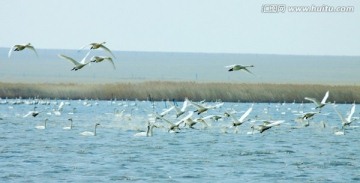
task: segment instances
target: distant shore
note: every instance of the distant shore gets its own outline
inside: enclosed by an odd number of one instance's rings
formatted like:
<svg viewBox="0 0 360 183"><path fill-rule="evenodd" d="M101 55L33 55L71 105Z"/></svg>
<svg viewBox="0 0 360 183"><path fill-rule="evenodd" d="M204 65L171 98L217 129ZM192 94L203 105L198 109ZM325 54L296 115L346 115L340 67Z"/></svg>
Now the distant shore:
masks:
<svg viewBox="0 0 360 183"><path fill-rule="evenodd" d="M174 99L180 101L187 97L192 100L196 101L203 100L211 101L220 100L226 102L295 102L299 103L308 101L304 100L304 97L312 97L321 100L326 91L330 90L329 102L345 103L360 102L360 86L336 85L322 85L300 84L268 84L212 83L184 82L158 81L145 81L147 82L129 83L101 84L84 84L62 83L58 84L52 83L8 83L0 82L0 98L20 98L64 99L86 99L109 100L115 99L120 100L152 100L157 101Z"/></svg>

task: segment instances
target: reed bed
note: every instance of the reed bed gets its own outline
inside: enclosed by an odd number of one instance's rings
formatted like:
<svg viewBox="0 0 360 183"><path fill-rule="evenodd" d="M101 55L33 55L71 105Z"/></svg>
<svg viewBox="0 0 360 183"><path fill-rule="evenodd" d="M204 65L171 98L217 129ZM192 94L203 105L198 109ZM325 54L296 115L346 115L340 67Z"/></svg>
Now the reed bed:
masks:
<svg viewBox="0 0 360 183"><path fill-rule="evenodd" d="M187 82L148 81L147 82L131 83L101 84L84 84L62 83L58 84L50 83L38 83L34 84L24 83L0 83L0 98L38 98L61 99L97 99L101 100L122 99L135 100L133 99L146 100L150 99L158 101L165 100L182 100L186 97L195 101L204 100L211 101L220 100L226 102L305 102L304 97L312 97L321 100L327 90L331 91L328 101L335 101L338 103L351 103L360 101L360 86L355 85L351 86L341 85L322 85L300 84L271 84L263 83L257 84L235 83L209 83Z"/></svg>

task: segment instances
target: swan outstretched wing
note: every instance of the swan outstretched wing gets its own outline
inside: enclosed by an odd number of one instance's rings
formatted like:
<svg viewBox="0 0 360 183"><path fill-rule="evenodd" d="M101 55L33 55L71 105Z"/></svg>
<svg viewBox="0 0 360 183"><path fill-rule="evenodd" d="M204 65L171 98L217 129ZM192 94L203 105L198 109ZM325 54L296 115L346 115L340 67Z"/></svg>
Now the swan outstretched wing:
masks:
<svg viewBox="0 0 360 183"><path fill-rule="evenodd" d="M269 127L280 125L280 124L285 122L285 120L278 120L276 121L266 121L269 123L265 124L264 125L264 126Z"/></svg>
<svg viewBox="0 0 360 183"><path fill-rule="evenodd" d="M108 52L115 58L116 58L113 53L112 53L110 49L103 45L100 45L101 48Z"/></svg>
<svg viewBox="0 0 360 183"><path fill-rule="evenodd" d="M11 47L8 53L8 57L9 59L15 47L14 45L13 47Z"/></svg>
<svg viewBox="0 0 360 183"><path fill-rule="evenodd" d="M320 105L319 101L316 100L318 99L307 97L306 97L303 99L311 101L317 105L318 107Z"/></svg>
<svg viewBox="0 0 360 183"><path fill-rule="evenodd" d="M70 62L76 66L81 65L81 64L72 58L62 54L57 55L61 58L66 60Z"/></svg>
<svg viewBox="0 0 360 183"><path fill-rule="evenodd" d="M352 107L349 114L346 119L346 121L350 122L353 115L354 114L356 105L354 104L352 104Z"/></svg>
<svg viewBox="0 0 360 183"><path fill-rule="evenodd" d="M183 103L183 107L182 105L181 111L184 112L188 106L189 104L189 99L188 101L187 97Z"/></svg>
<svg viewBox="0 0 360 183"><path fill-rule="evenodd" d="M325 104L327 99L329 96L329 91L327 91L321 102L321 104Z"/></svg>
<svg viewBox="0 0 360 183"><path fill-rule="evenodd" d="M252 74L254 74L250 71L246 68L246 67L242 68L249 73Z"/></svg>
<svg viewBox="0 0 360 183"><path fill-rule="evenodd" d="M244 120L250 113L252 111L253 105L240 117L239 121L241 122L245 121Z"/></svg>
<svg viewBox="0 0 360 183"><path fill-rule="evenodd" d="M106 57L105 59L109 60L113 66L114 69L116 69L115 65L112 58L110 57Z"/></svg>
<svg viewBox="0 0 360 183"><path fill-rule="evenodd" d="M161 113L160 112L160 116L164 116L169 113L169 112L175 108L175 106L171 106L171 107L165 110Z"/></svg>
<svg viewBox="0 0 360 183"><path fill-rule="evenodd" d="M86 64L90 62L86 62L86 60L89 55L91 51L92 50L88 51L88 52L80 62L82 64Z"/></svg>
<svg viewBox="0 0 360 183"><path fill-rule="evenodd" d="M38 58L38 54L35 48L33 47L35 46L27 45L29 46L25 46L28 48L33 51L34 51L34 52Z"/></svg>
<svg viewBox="0 0 360 183"><path fill-rule="evenodd" d="M335 111L338 115L340 118L343 124L345 121L344 117L340 114L340 113L334 105L333 107Z"/></svg>
<svg viewBox="0 0 360 183"><path fill-rule="evenodd" d="M193 111L189 111L188 115L186 116L182 119L177 122L176 125L178 125L182 123L190 118L191 118L194 113Z"/></svg>

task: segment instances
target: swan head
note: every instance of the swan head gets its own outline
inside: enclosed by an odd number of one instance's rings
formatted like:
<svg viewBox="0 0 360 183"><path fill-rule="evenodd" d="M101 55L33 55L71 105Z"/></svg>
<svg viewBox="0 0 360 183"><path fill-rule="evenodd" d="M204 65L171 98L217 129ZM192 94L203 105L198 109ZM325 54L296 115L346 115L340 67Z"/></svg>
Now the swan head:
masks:
<svg viewBox="0 0 360 183"><path fill-rule="evenodd" d="M99 123L96 123L95 126L96 127L100 125Z"/></svg>
<svg viewBox="0 0 360 183"><path fill-rule="evenodd" d="M67 119L70 121L73 121L72 118Z"/></svg>

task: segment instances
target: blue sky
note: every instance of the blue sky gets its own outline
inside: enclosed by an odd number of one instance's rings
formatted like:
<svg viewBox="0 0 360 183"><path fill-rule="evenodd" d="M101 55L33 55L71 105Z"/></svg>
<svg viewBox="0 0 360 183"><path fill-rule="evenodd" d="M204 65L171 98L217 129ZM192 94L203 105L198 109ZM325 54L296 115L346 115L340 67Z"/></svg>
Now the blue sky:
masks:
<svg viewBox="0 0 360 183"><path fill-rule="evenodd" d="M88 43L106 41L109 48L114 50L131 51L199 52L220 53L292 54L303 55L360 55L360 7L358 1L338 0L306 0L300 2L296 0L270 1L212 0L75 0L2 0L0 8L0 21L2 25L0 31L0 47L9 47L15 44L30 42L37 48L64 49L77 49ZM354 12L346 13L261 13L263 4L284 4L288 6L326 5L333 6L354 6Z"/></svg>

